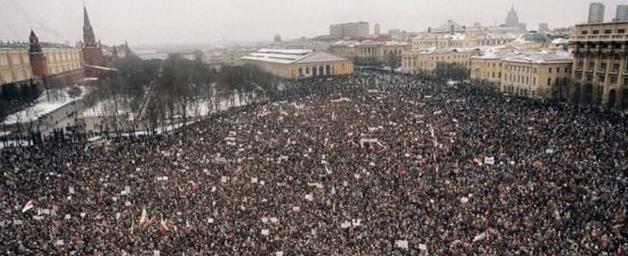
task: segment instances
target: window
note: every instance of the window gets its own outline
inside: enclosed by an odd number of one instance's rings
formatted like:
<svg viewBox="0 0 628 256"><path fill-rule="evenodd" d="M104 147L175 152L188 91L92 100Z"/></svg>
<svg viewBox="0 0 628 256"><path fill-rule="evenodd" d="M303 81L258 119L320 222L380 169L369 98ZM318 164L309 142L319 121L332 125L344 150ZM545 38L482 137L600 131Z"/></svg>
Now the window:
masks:
<svg viewBox="0 0 628 256"><path fill-rule="evenodd" d="M3 66L8 65L8 59L6 55L0 55L0 65Z"/></svg>
<svg viewBox="0 0 628 256"><path fill-rule="evenodd" d="M598 30L594 30L593 29L592 34L596 35L599 34L600 31Z"/></svg>
<svg viewBox="0 0 628 256"><path fill-rule="evenodd" d="M581 32L582 35L586 35L589 33L587 32L589 31L585 30Z"/></svg>
<svg viewBox="0 0 628 256"><path fill-rule="evenodd" d="M621 34L625 33L625 29L619 29L618 28L617 33Z"/></svg>
<svg viewBox="0 0 628 256"><path fill-rule="evenodd" d="M551 75L552 71L552 68L549 68L549 72Z"/></svg>
<svg viewBox="0 0 628 256"><path fill-rule="evenodd" d="M610 29L608 29L604 31L604 34L612 34L612 30Z"/></svg>
<svg viewBox="0 0 628 256"><path fill-rule="evenodd" d="M560 73L560 68L556 68L556 73Z"/></svg>
<svg viewBox="0 0 628 256"><path fill-rule="evenodd" d="M553 79L549 78L548 77L547 86L550 86L551 84L551 80Z"/></svg>

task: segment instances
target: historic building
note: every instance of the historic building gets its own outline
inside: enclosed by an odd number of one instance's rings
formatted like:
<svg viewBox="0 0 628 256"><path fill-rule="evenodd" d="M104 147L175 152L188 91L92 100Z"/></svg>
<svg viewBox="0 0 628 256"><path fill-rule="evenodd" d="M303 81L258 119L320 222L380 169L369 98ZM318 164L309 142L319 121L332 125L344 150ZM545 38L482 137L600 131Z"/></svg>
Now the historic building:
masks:
<svg viewBox="0 0 628 256"><path fill-rule="evenodd" d="M503 92L515 95L534 98L554 99L565 100L568 95L568 86L570 82L572 63L572 58L569 52L562 49L526 49L522 51L509 47L501 47L487 50L478 55L471 58L471 79L477 84L482 84L490 86Z"/></svg>
<svg viewBox="0 0 628 256"><path fill-rule="evenodd" d="M357 40L349 40L347 41L340 41L333 44L329 47L332 54L352 60L357 65L373 65L384 64L394 66L399 66L402 52L405 51L410 50L411 46L407 43L391 41L387 41L365 40L361 41Z"/></svg>
<svg viewBox="0 0 628 256"><path fill-rule="evenodd" d="M330 25L330 34L329 32L330 37L337 39L352 38L357 38L368 37L369 35L370 26L368 22L356 22L352 23L348 23L336 24Z"/></svg>
<svg viewBox="0 0 628 256"><path fill-rule="evenodd" d="M476 83L488 85L497 89L501 89L501 84L503 72L502 63L502 59L516 55L516 54L512 49L502 48L494 48L484 51L476 56L471 56L471 67L470 78Z"/></svg>
<svg viewBox="0 0 628 256"><path fill-rule="evenodd" d="M571 75L572 59L569 53L565 51L555 52L540 51L520 54L502 59L502 66L501 89L503 92L526 97L563 100L567 98L567 87Z"/></svg>
<svg viewBox="0 0 628 256"><path fill-rule="evenodd" d="M349 75L353 73L353 64L350 60L333 55L329 53L309 50L287 49L261 49L242 58L245 63L255 65L259 67L265 71L284 78L298 79L312 77L334 76L343 75Z"/></svg>
<svg viewBox="0 0 628 256"><path fill-rule="evenodd" d="M527 32L527 26L525 23L521 23L519 20L518 14L517 13L513 6L512 6L510 11L509 11L505 20L505 23L501 26L503 27L516 28L521 32L523 33Z"/></svg>
<svg viewBox="0 0 628 256"><path fill-rule="evenodd" d="M86 7L84 7L84 13L83 36L82 49L85 62L85 72L88 77L102 77L108 73L116 70L113 69L114 55L105 57L101 43L97 41L87 12Z"/></svg>
<svg viewBox="0 0 628 256"><path fill-rule="evenodd" d="M28 43L0 43L0 86L12 84L17 86L34 85L40 88L66 86L77 82L86 76L102 78L108 73L115 71L113 66L118 54L116 47L112 48L110 56L105 56L103 48L96 40L86 9L84 8L83 42L79 43L79 47L73 47L65 45L41 42L35 32L31 30ZM130 53L129 46L125 45L125 56Z"/></svg>
<svg viewBox="0 0 628 256"><path fill-rule="evenodd" d="M434 71L437 67L439 63L454 64L458 64L468 69L471 67L471 57L479 54L479 49L469 48L450 48L446 49L436 49L421 51L407 51L402 53L401 62L402 63L401 67L402 71L407 73L430 72Z"/></svg>
<svg viewBox="0 0 628 256"><path fill-rule="evenodd" d="M0 45L0 85L14 84L18 86L31 85L35 85L40 88L47 87L54 87L63 86L79 80L84 77L84 66L81 49L55 44L41 43L34 31L31 31L28 44L12 44Z"/></svg>
<svg viewBox="0 0 628 256"><path fill-rule="evenodd" d="M628 93L628 22L612 22L608 23L584 24L576 25L570 40L570 44L574 55L572 77L575 83L570 89L571 102L601 106L606 109L613 109L619 111L628 111L628 97L624 96Z"/></svg>

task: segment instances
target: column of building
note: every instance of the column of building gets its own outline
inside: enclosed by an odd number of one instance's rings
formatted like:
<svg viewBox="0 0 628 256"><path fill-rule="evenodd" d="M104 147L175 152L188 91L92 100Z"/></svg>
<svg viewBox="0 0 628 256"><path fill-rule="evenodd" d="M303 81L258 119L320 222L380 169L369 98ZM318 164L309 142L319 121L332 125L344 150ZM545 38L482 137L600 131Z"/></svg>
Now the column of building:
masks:
<svg viewBox="0 0 628 256"><path fill-rule="evenodd" d="M609 52L606 53L601 55L602 61L604 61L605 56L606 58L606 66L604 70L605 74L604 75L603 91L602 96L602 101L601 103L604 108L608 107L610 108L613 106L609 106L609 100L611 88L611 83L610 85L611 80L610 78L611 72L610 72L612 68L614 59L613 54L615 50L613 46L614 45L610 45Z"/></svg>
<svg viewBox="0 0 628 256"><path fill-rule="evenodd" d="M621 48L620 53L622 57L620 59L620 64L618 72L618 79L617 83L616 96L615 105L614 107L616 110L623 111L622 106L623 101L623 97L624 91L623 93L624 85L624 78L626 71L626 61L628 60L625 55L626 53L626 46L625 44L621 46Z"/></svg>
<svg viewBox="0 0 628 256"><path fill-rule="evenodd" d="M578 63L580 59L579 55L581 54L580 51L579 46L576 46L576 48L574 52L574 61L572 65L572 72L571 76L573 79L573 83L571 87L570 85L568 92L569 94L568 99L572 104L577 102L576 101L576 100L578 89L582 81L578 81L576 80L578 71ZM584 74L584 70L581 70L582 74Z"/></svg>
<svg viewBox="0 0 628 256"><path fill-rule="evenodd" d="M586 44L585 49L583 61L582 76L579 86L579 93L578 98L579 96L578 103L582 104L586 102L586 92L589 74L589 68L593 69L595 67L589 67L590 60L589 59L590 55L589 51L591 46L587 45Z"/></svg>

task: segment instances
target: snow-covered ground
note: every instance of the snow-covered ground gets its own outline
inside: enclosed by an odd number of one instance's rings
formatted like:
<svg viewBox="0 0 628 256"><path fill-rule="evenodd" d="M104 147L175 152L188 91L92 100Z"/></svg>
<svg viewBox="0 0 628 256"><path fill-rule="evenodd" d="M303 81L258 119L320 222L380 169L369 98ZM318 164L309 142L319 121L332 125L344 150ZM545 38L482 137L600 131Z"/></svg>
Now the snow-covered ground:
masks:
<svg viewBox="0 0 628 256"><path fill-rule="evenodd" d="M94 89L90 87L79 86L82 92L80 96L74 98L68 97L68 91L73 87L68 87L60 89L51 89L43 92L39 98L30 106L18 112L9 115L2 123L6 125L12 125L18 123L26 123L31 122L66 105L79 100L91 92Z"/></svg>
<svg viewBox="0 0 628 256"><path fill-rule="evenodd" d="M105 100L100 101L93 106L85 109L80 113L79 117L94 117L111 116L122 115L130 112L129 100L124 98L116 100L110 98Z"/></svg>

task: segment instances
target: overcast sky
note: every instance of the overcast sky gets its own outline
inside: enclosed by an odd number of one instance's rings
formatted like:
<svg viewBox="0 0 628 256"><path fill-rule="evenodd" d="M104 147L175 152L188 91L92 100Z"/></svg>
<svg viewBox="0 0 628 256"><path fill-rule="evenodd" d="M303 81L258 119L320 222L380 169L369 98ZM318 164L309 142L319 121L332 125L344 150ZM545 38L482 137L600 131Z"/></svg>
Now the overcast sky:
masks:
<svg viewBox="0 0 628 256"><path fill-rule="evenodd" d="M380 23L383 31L394 28L410 31L423 31L429 26L438 26L448 19L452 19L464 25L480 22L484 25L502 24L512 3L518 12L521 21L528 24L528 29L536 29L539 22L548 22L551 28L568 26L587 20L589 0L421 0L86 0L87 6L96 35L105 44L120 43L127 39L131 45L195 43L210 43L219 40L233 41L270 40L276 34L280 34L284 39L327 34L329 24L354 21L367 21L373 24ZM82 38L82 0L0 0L0 40L26 40L31 27L36 29L43 41L69 42L73 44ZM606 6L606 21L614 17L617 4L628 4L628 0L601 0Z"/></svg>

